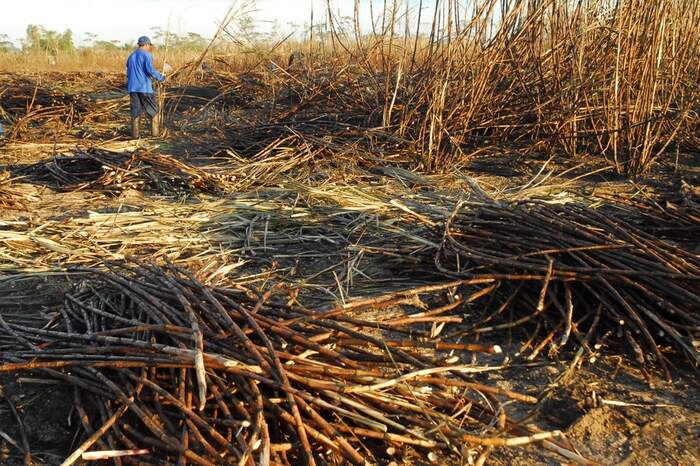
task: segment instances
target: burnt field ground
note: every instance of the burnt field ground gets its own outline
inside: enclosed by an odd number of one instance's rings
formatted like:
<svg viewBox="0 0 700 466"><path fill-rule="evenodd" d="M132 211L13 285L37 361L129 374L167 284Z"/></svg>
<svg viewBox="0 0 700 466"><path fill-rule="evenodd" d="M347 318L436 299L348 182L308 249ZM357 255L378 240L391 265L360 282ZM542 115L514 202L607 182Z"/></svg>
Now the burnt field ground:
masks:
<svg viewBox="0 0 700 466"><path fill-rule="evenodd" d="M550 148L488 141L444 170L421 163L410 140L371 123L373 115L339 116L330 103L351 91L332 88L319 105L323 87L297 86L285 76L202 72L197 82L175 80L163 93L168 130L161 138L128 138L128 100L119 74L0 74L3 118L13 122L0 148L0 363L0 464L59 464L103 426L107 426L86 451L149 450L115 464L337 464L366 461L375 464L560 464L691 465L700 463L700 390L698 386L700 279L699 152L687 145L645 175L622 176L602 156L560 157Z"/></svg>

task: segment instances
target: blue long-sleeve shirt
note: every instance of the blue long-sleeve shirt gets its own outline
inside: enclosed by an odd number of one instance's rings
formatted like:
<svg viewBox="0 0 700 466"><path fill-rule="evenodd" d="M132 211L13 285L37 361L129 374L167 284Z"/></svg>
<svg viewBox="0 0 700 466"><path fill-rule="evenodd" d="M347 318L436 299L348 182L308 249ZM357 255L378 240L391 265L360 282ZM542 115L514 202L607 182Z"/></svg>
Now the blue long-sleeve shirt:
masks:
<svg viewBox="0 0 700 466"><path fill-rule="evenodd" d="M136 49L129 57L127 63L128 93L154 93L152 85L151 78L161 81L165 79L154 67L152 55L148 52L142 49Z"/></svg>

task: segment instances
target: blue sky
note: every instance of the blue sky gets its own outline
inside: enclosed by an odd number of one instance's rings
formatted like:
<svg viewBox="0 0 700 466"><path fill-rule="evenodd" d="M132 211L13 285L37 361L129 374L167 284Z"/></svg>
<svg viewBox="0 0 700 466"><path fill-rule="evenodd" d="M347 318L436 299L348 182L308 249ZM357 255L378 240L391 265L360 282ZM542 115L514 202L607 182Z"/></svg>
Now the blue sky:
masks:
<svg viewBox="0 0 700 466"><path fill-rule="evenodd" d="M231 4L232 0L26 0L16 1L5 0L0 3L0 34L7 34L14 42L23 38L28 24L39 24L53 30L73 29L78 44L87 32L95 33L103 40L132 41L141 34L149 33L151 27L156 26L166 29L170 23L170 30L177 33L197 32L209 38L217 30L217 21L222 20ZM325 10L325 0L256 0L257 10L255 16L262 28L276 19L284 26L291 22L301 26L308 21L313 3L318 18ZM332 0L334 7L339 14L352 15L354 0ZM363 23L369 25L369 0L360 0L364 10ZM381 8L384 0L373 0L377 9ZM237 0L241 3L250 0Z"/></svg>

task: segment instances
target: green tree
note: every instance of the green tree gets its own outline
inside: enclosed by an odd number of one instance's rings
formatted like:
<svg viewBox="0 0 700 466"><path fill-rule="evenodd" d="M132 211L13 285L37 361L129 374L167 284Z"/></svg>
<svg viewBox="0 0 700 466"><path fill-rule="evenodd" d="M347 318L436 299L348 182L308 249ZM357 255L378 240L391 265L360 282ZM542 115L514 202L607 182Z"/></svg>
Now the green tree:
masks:
<svg viewBox="0 0 700 466"><path fill-rule="evenodd" d="M27 26L24 44L23 44L25 49L34 50L41 50L41 40L43 27L36 25L31 24Z"/></svg>
<svg viewBox="0 0 700 466"><path fill-rule="evenodd" d="M243 14L236 22L236 27L237 27L239 36L244 40L250 44L253 44L259 41L260 37L260 32L258 31L257 24L255 20L252 15L248 14Z"/></svg>
<svg viewBox="0 0 700 466"><path fill-rule="evenodd" d="M68 29L61 34L57 36L57 46L58 50L65 52L72 52L75 48L73 40L73 34L72 30Z"/></svg>
<svg viewBox="0 0 700 466"><path fill-rule="evenodd" d="M100 41L96 41L93 46L96 50L107 51L117 51L122 49L122 44L115 40L111 41L106 41L102 40Z"/></svg>
<svg viewBox="0 0 700 466"><path fill-rule="evenodd" d="M151 37L154 42L161 44L165 44L168 39L172 40L173 34L169 34L168 32L157 26L155 26L150 28L151 32Z"/></svg>
<svg viewBox="0 0 700 466"><path fill-rule="evenodd" d="M23 45L24 49L35 51L43 51L56 55L59 51L68 52L72 51L76 48L73 42L73 33L69 28L62 33L49 30L40 25L33 25L31 24L27 26L26 35Z"/></svg>
<svg viewBox="0 0 700 466"><path fill-rule="evenodd" d="M201 50L207 47L209 41L199 34L191 32L184 38L180 37L178 39L177 45L178 45L190 50Z"/></svg>
<svg viewBox="0 0 700 466"><path fill-rule="evenodd" d="M90 32L87 32L83 35L86 37L82 40L86 45L92 47L96 42L98 38L98 35L94 33Z"/></svg>
<svg viewBox="0 0 700 466"><path fill-rule="evenodd" d="M7 34L0 34L0 53L5 53L12 52L16 51L16 48L10 38Z"/></svg>

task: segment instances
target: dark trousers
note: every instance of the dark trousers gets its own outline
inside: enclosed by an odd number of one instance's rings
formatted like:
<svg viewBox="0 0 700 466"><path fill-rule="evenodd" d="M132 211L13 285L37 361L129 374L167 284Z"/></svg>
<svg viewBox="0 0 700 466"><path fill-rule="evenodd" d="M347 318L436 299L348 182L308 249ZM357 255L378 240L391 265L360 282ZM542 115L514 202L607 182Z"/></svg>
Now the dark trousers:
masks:
<svg viewBox="0 0 700 466"><path fill-rule="evenodd" d="M130 93L131 113L132 120L133 119L139 118L145 111L152 120L158 113L159 109L155 94L151 93Z"/></svg>

